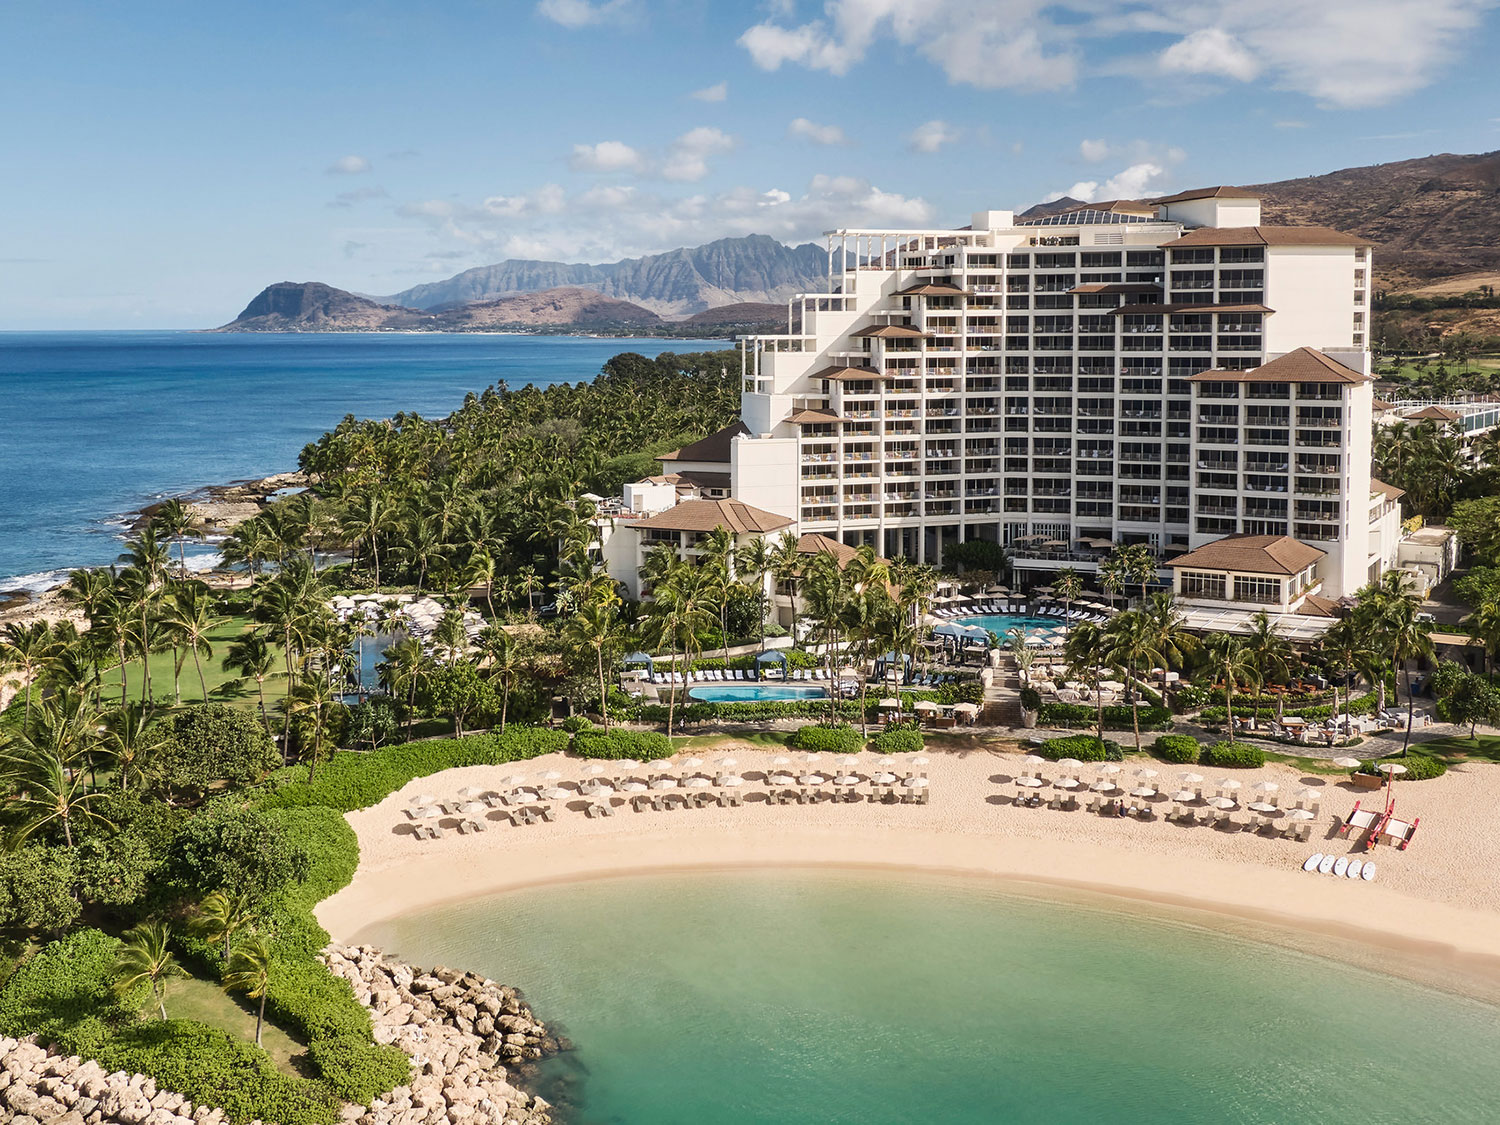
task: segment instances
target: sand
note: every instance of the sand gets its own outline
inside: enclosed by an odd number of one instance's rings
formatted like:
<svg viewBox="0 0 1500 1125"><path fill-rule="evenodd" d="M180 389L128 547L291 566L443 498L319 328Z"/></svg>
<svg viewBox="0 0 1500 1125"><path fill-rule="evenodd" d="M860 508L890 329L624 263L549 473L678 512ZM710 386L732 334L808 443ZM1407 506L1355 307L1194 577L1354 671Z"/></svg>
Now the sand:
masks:
<svg viewBox="0 0 1500 1125"><path fill-rule="evenodd" d="M1341 779L1309 775L1280 764L1234 773L1246 801L1256 780L1277 781L1284 804L1305 784L1323 792L1322 806L1308 844L1211 829L1013 805L1014 779L1023 765L1013 743L962 752L930 751L931 800L927 806L853 804L769 805L760 779L776 754L728 740L701 753L712 773L714 759L730 753L747 779L744 806L636 813L617 796L613 818L587 819L581 798L558 803L556 822L513 828L498 811L487 814L488 832L418 842L403 811L420 792L450 800L466 785L494 789L503 777L558 770L566 781L584 778L587 763L557 754L509 766L460 768L419 779L377 805L348 815L362 853L352 884L320 905L317 916L337 941L351 940L367 925L435 905L522 887L578 879L679 869L821 865L921 869L1096 891L1135 900L1190 908L1280 931L1290 927L1321 938L1321 950L1427 979L1457 975L1483 983L1483 992L1500 996L1500 881L1494 878L1500 766L1460 765L1438 780L1397 784L1398 808L1422 821L1414 842L1406 852L1382 845L1371 853L1379 872L1374 883L1303 873L1300 863L1313 852L1367 856L1333 829L1359 799L1366 807L1382 798ZM1152 763L1165 781L1184 768ZM1224 774L1201 770L1211 786ZM1056 767L1042 766L1043 777L1059 776ZM1131 761L1121 777L1142 765Z"/></svg>

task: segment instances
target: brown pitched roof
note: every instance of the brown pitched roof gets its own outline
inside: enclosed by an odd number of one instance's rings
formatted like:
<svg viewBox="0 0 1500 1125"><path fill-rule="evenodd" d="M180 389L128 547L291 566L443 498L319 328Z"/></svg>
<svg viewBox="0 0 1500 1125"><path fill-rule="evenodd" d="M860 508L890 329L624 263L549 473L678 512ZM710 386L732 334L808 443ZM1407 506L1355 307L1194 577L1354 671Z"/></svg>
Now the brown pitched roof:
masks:
<svg viewBox="0 0 1500 1125"><path fill-rule="evenodd" d="M1192 189L1175 194L1145 201L1152 206L1210 198L1261 199L1260 195L1242 188L1227 186L1218 186L1209 188Z"/></svg>
<svg viewBox="0 0 1500 1125"><path fill-rule="evenodd" d="M1085 210L1099 211L1152 217L1155 201L1144 202L1133 200L1110 200L1091 203L1083 203L1072 205L1053 214L1069 214Z"/></svg>
<svg viewBox="0 0 1500 1125"><path fill-rule="evenodd" d="M727 464L731 461L731 443L736 436L748 435L750 431L742 421L737 421L724 429L674 451L659 455L659 461L719 462Z"/></svg>
<svg viewBox="0 0 1500 1125"><path fill-rule="evenodd" d="M1458 413L1439 406L1434 405L1407 416L1408 420L1429 420L1447 422L1459 421L1462 416Z"/></svg>
<svg viewBox="0 0 1500 1125"><path fill-rule="evenodd" d="M920 338L926 335L922 330L908 325L885 324L866 328L855 331L852 335L857 338Z"/></svg>
<svg viewBox="0 0 1500 1125"><path fill-rule="evenodd" d="M701 472L689 471L645 478L651 483L660 484L670 484L681 487L714 488L727 489L731 487L731 473Z"/></svg>
<svg viewBox="0 0 1500 1125"><path fill-rule="evenodd" d="M837 366L831 366L813 373L810 378L836 380L893 379L893 376L872 367L858 366L843 367Z"/></svg>
<svg viewBox="0 0 1500 1125"><path fill-rule="evenodd" d="M965 295L968 291L962 287L946 283L929 282L917 284L901 290L896 291L896 295L927 295L942 296Z"/></svg>
<svg viewBox="0 0 1500 1125"><path fill-rule="evenodd" d="M1286 536L1256 535L1232 535L1212 542L1169 561L1168 567L1232 571L1256 574L1296 575L1327 554L1322 550Z"/></svg>
<svg viewBox="0 0 1500 1125"><path fill-rule="evenodd" d="M1372 477L1370 481L1371 485L1372 495L1378 493L1383 494L1388 500L1395 500L1406 494L1405 490L1389 484Z"/></svg>
<svg viewBox="0 0 1500 1125"><path fill-rule="evenodd" d="M786 420L793 424L836 423L845 420L832 411L819 409L805 409L792 413Z"/></svg>
<svg viewBox="0 0 1500 1125"><path fill-rule="evenodd" d="M1357 384L1371 381L1370 377L1353 370L1312 348L1304 347L1288 353L1257 368L1244 371L1207 370L1189 377L1189 381L1214 382L1264 382Z"/></svg>
<svg viewBox="0 0 1500 1125"><path fill-rule="evenodd" d="M1206 312L1209 313L1256 313L1269 314L1276 311L1261 304L1177 304L1127 304L1110 311L1114 313L1145 314Z"/></svg>
<svg viewBox="0 0 1500 1125"><path fill-rule="evenodd" d="M1078 294L1110 293L1117 294L1134 294L1160 292L1163 286L1155 283L1120 283L1094 283L1075 286L1068 292Z"/></svg>
<svg viewBox="0 0 1500 1125"><path fill-rule="evenodd" d="M1336 246L1367 247L1372 245L1372 240L1337 231L1324 226L1254 226L1233 228L1201 227L1188 232L1178 239L1164 243L1163 247L1264 246L1302 246L1323 247Z"/></svg>
<svg viewBox="0 0 1500 1125"><path fill-rule="evenodd" d="M807 555L828 554L834 557L840 568L845 567L858 553L857 549L823 534L806 533L799 536L796 546L799 554Z"/></svg>
<svg viewBox="0 0 1500 1125"><path fill-rule="evenodd" d="M1374 410L1381 411L1393 409L1393 404L1379 397L1372 399L1372 406Z"/></svg>
<svg viewBox="0 0 1500 1125"><path fill-rule="evenodd" d="M763 534L791 526L794 520L755 508L733 499L711 500L702 499L685 501L657 515L635 522L633 526L650 529L695 532L708 532L722 526L737 534L748 533Z"/></svg>
<svg viewBox="0 0 1500 1125"><path fill-rule="evenodd" d="M1338 617L1340 608L1338 601L1317 595L1307 595L1298 610L1298 614L1308 616L1330 618Z"/></svg>

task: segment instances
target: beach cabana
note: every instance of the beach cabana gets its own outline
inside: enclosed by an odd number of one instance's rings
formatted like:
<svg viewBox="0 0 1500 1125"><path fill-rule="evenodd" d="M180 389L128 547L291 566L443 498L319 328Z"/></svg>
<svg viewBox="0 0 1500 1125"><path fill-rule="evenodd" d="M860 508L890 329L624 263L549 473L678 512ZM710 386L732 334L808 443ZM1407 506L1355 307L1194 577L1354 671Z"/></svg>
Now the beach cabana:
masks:
<svg viewBox="0 0 1500 1125"><path fill-rule="evenodd" d="M761 672L772 665L779 665L782 680L787 679L788 659L783 652L772 650L766 650L758 654L755 659L757 672Z"/></svg>
<svg viewBox="0 0 1500 1125"><path fill-rule="evenodd" d="M643 652L637 651L625 657L622 663L622 668L627 671L634 665L644 665L648 679L654 680L654 662L651 656Z"/></svg>

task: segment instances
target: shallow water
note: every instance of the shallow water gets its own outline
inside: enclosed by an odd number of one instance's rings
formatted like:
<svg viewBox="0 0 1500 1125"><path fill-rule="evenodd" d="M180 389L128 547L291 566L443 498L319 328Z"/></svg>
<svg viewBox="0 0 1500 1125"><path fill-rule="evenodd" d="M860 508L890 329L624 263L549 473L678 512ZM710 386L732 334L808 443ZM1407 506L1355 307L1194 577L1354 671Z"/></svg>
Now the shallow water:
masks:
<svg viewBox="0 0 1500 1125"><path fill-rule="evenodd" d="M591 380L610 357L628 350L654 356L668 350L697 351L722 346L711 341L504 335L342 334L217 335L185 332L90 332L82 333L0 333L0 418L0 589L45 589L66 577L58 568L111 563L121 551L122 516L162 498L210 485L295 469L299 450L346 416L385 417L404 411L439 417L460 406L466 394L506 380L510 386Z"/></svg>
<svg viewBox="0 0 1500 1125"><path fill-rule="evenodd" d="M473 969L523 989L539 1013L571 1036L577 1050L544 1066L542 1093L568 1107L572 1120L591 1123L1012 1122L1494 1122L1500 1105L1500 1009L1332 961L1098 900L1053 902L989 880L801 869L641 876L574 883L478 899L372 927L359 936L411 960Z"/></svg>

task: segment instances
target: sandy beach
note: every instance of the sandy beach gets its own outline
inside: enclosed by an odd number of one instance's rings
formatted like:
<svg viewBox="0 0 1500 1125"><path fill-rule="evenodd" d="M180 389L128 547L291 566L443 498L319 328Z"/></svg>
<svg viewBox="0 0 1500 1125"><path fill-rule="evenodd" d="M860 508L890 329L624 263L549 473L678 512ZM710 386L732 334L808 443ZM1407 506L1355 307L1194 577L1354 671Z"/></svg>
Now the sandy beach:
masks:
<svg viewBox="0 0 1500 1125"><path fill-rule="evenodd" d="M586 778L587 763L557 754L509 766L464 768L421 778L377 805L347 816L359 839L362 860L352 884L320 905L317 916L337 941L350 941L367 925L426 907L537 884L677 869L823 865L926 870L1018 881L1040 890L1070 888L1232 920L1241 932L1301 933L1313 949L1450 987L1467 980L1489 996L1500 997L1500 885L1492 873L1500 849L1490 831L1500 799L1500 768L1485 763L1456 767L1441 779L1397 786L1401 814L1421 817L1420 829L1408 852L1382 845L1369 853L1379 868L1374 883L1302 872L1300 863L1314 852L1368 856L1333 830L1358 800L1378 803L1383 795L1357 790L1342 778L1307 775L1282 764L1233 773L1247 801L1255 781L1275 780L1285 805L1305 785L1322 792L1321 808L1308 843L1157 820L1148 822L1012 804L1022 755L1012 742L964 752L929 752L930 805L768 804L761 779L776 754L730 740L699 752L711 774L715 759L731 754L745 779L743 807L635 812L617 795L612 818L587 819L581 797L558 803L556 822L516 828L497 810L486 814L487 832L418 842L403 811L423 792L451 800L466 785L494 789L504 777L557 771L565 781ZM1121 777L1145 764L1160 771L1163 784L1187 767L1130 761ZM1202 770L1209 790L1225 774ZM1062 771L1044 764L1041 776L1055 778Z"/></svg>

